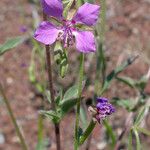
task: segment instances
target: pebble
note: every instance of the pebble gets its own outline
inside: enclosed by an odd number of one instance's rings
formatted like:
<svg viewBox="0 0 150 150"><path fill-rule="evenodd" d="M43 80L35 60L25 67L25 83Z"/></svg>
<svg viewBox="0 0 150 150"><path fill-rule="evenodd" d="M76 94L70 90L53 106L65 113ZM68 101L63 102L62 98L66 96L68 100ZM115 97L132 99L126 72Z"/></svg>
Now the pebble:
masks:
<svg viewBox="0 0 150 150"><path fill-rule="evenodd" d="M104 140L103 142L97 144L97 146L98 150L101 150L105 148L107 144Z"/></svg>
<svg viewBox="0 0 150 150"><path fill-rule="evenodd" d="M6 80L7 84L9 84L9 85L13 83L13 79L10 77L9 76Z"/></svg>
<svg viewBox="0 0 150 150"><path fill-rule="evenodd" d="M0 145L5 143L5 138L4 134L0 132Z"/></svg>

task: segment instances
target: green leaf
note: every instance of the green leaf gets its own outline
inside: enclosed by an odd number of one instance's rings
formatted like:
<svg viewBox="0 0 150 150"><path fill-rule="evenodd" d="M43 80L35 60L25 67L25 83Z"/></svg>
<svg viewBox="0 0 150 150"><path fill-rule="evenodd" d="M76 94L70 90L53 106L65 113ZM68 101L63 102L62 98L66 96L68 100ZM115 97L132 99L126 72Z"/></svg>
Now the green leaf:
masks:
<svg viewBox="0 0 150 150"><path fill-rule="evenodd" d="M78 132L79 137L77 138L80 139L80 138L83 134L83 130L80 126Z"/></svg>
<svg viewBox="0 0 150 150"><path fill-rule="evenodd" d="M49 103L51 103L51 95L49 90L46 90L45 93L45 95Z"/></svg>
<svg viewBox="0 0 150 150"><path fill-rule="evenodd" d="M60 114L61 118L62 118L76 105L78 97L78 87L79 86L75 85L73 86L67 90L65 94L64 95L63 99L61 100L59 104Z"/></svg>
<svg viewBox="0 0 150 150"><path fill-rule="evenodd" d="M35 69L35 65L34 62L32 62L29 67L28 71L29 77L30 82L35 83L36 81Z"/></svg>
<svg viewBox="0 0 150 150"><path fill-rule="evenodd" d="M74 1L75 0L70 0L65 2L66 4L66 6L63 12L63 16L66 17L67 17L69 11Z"/></svg>
<svg viewBox="0 0 150 150"><path fill-rule="evenodd" d="M135 135L136 141L136 150L141 150L141 145L138 131L134 128L133 129Z"/></svg>
<svg viewBox="0 0 150 150"><path fill-rule="evenodd" d="M137 57L136 55L136 57L132 57L127 59L123 64L119 66L115 69L107 76L105 80L104 85L100 93L100 95L102 95L104 91L108 89L112 80L121 72L124 70L130 65L134 62Z"/></svg>
<svg viewBox="0 0 150 150"><path fill-rule="evenodd" d="M60 91L58 95L55 99L55 102L56 106L59 106L63 96L62 97L63 91L61 88Z"/></svg>
<svg viewBox="0 0 150 150"><path fill-rule="evenodd" d="M138 126L134 128L136 128L136 129L146 135L150 136L150 131L144 128L142 128Z"/></svg>
<svg viewBox="0 0 150 150"><path fill-rule="evenodd" d="M107 133L111 139L112 146L114 146L116 142L116 137L111 126L109 124L107 120L104 120L103 122L106 129Z"/></svg>
<svg viewBox="0 0 150 150"><path fill-rule="evenodd" d="M144 118L145 116L145 112L150 108L147 106L143 106L145 107L142 107L134 123L134 125L138 126Z"/></svg>
<svg viewBox="0 0 150 150"><path fill-rule="evenodd" d="M66 55L61 62L60 65L60 75L63 79L67 73L68 69L68 61Z"/></svg>
<svg viewBox="0 0 150 150"><path fill-rule="evenodd" d="M82 145L90 135L95 127L96 124L92 119L88 126L85 130L80 137L79 141L79 145Z"/></svg>
<svg viewBox="0 0 150 150"><path fill-rule="evenodd" d="M134 100L130 99L124 99L114 98L113 101L114 104L124 108L128 110L129 111L130 111L134 108L135 104Z"/></svg>
<svg viewBox="0 0 150 150"><path fill-rule="evenodd" d="M36 150L47 150L48 140L49 139L45 139L39 142L38 143L36 147Z"/></svg>
<svg viewBox="0 0 150 150"><path fill-rule="evenodd" d="M52 110L49 111L41 110L40 113L47 117L54 123L59 123L60 121L60 114Z"/></svg>
<svg viewBox="0 0 150 150"><path fill-rule="evenodd" d="M16 37L14 38L9 39L2 45L0 45L0 55L4 54L5 52L11 49L16 47L20 44L23 43L24 39L23 37Z"/></svg>
<svg viewBox="0 0 150 150"><path fill-rule="evenodd" d="M62 92L63 92L61 88L60 91L57 96L56 95L55 102L56 106L59 106L62 99ZM45 93L45 95L49 103L51 103L51 95L49 90L46 90Z"/></svg>
<svg viewBox="0 0 150 150"><path fill-rule="evenodd" d="M69 100L63 101L63 104L62 102L60 108L61 114L61 118L62 118L75 106L77 102L77 99L70 99Z"/></svg>
<svg viewBox="0 0 150 150"><path fill-rule="evenodd" d="M67 90L65 94L64 95L63 100L60 102L63 103L65 101L72 99L76 99L78 96L78 87L79 86L75 85L73 86Z"/></svg>
<svg viewBox="0 0 150 150"><path fill-rule="evenodd" d="M87 126L87 117L86 112L83 106L81 106L80 111L80 118L84 128L84 130Z"/></svg>
<svg viewBox="0 0 150 150"><path fill-rule="evenodd" d="M148 78L145 76L144 76L138 81L137 81L136 85L135 83L136 87L138 87L142 92L144 90L148 82L149 78Z"/></svg>
<svg viewBox="0 0 150 150"><path fill-rule="evenodd" d="M76 3L77 3L77 7L80 7L84 2L84 0L77 0Z"/></svg>
<svg viewBox="0 0 150 150"><path fill-rule="evenodd" d="M71 1L69 0L62 0L63 4L66 5Z"/></svg>
<svg viewBox="0 0 150 150"><path fill-rule="evenodd" d="M128 85L129 87L134 88L135 88L136 81L129 77L116 77L116 79Z"/></svg>
<svg viewBox="0 0 150 150"><path fill-rule="evenodd" d="M46 146L45 141L43 138L43 116L41 115L39 115L38 120L38 142L36 146L36 150L46 150Z"/></svg>

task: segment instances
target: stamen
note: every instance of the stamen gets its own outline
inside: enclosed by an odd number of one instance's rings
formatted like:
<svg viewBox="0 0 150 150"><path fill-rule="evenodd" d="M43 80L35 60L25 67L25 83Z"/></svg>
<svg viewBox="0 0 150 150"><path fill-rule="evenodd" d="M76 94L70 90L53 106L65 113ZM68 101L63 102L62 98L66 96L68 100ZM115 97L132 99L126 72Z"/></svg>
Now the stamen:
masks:
<svg viewBox="0 0 150 150"><path fill-rule="evenodd" d="M73 45L74 41L74 35L71 33L75 30L76 30L74 26L75 22L73 20L71 21L63 20L63 24L62 31L59 35L58 38L58 40L62 40L64 44L64 47L68 47Z"/></svg>

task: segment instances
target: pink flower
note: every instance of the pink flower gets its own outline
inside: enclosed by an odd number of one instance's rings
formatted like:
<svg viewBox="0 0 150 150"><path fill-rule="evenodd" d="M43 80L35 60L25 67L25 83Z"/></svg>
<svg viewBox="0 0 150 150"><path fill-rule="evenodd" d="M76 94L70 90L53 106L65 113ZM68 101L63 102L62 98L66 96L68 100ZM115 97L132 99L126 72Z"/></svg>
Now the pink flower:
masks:
<svg viewBox="0 0 150 150"><path fill-rule="evenodd" d="M96 50L96 46L94 36L92 32L88 31L82 31L76 28L77 25L80 24L91 26L95 25L99 16L100 6L87 3L83 4L77 11L73 18L70 20L66 20L63 16L63 5L61 1L62 0L41 0L43 8L44 13L46 14L50 17L54 17L60 21L58 22L62 22L60 26L57 26L47 21L43 21L39 26L35 32L34 37L36 40L46 45L50 45L57 41L57 40L61 41L63 45L65 48L70 46L74 44L75 42L78 51L85 53L91 52L95 52Z"/></svg>

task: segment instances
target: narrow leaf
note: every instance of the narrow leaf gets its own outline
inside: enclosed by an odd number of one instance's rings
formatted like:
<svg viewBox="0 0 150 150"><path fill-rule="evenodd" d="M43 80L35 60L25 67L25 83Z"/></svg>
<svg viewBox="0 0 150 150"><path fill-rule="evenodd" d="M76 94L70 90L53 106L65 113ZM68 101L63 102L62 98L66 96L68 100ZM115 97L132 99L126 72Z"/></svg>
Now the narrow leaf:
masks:
<svg viewBox="0 0 150 150"><path fill-rule="evenodd" d="M36 150L46 150L46 147L45 142L43 138L43 116L41 115L39 115L38 122L38 142L36 146Z"/></svg>
<svg viewBox="0 0 150 150"><path fill-rule="evenodd" d="M62 102L72 99L74 99L78 97L78 87L79 86L76 85L72 86L72 87L68 89L64 95Z"/></svg>
<svg viewBox="0 0 150 150"><path fill-rule="evenodd" d="M66 16L67 18L68 12L70 9L74 1L75 0L72 0L68 1L68 2L63 12L65 18Z"/></svg>
<svg viewBox="0 0 150 150"><path fill-rule="evenodd" d="M128 143L128 150L132 150L132 129L129 134Z"/></svg>
<svg viewBox="0 0 150 150"><path fill-rule="evenodd" d="M81 121L83 125L84 128L88 127L87 126L87 117L86 112L83 106L81 106L80 111L80 115Z"/></svg>
<svg viewBox="0 0 150 150"><path fill-rule="evenodd" d="M77 99L69 99L71 100L67 100L62 103L60 107L61 111L61 118L65 116L76 104L77 103Z"/></svg>
<svg viewBox="0 0 150 150"><path fill-rule="evenodd" d="M141 145L138 131L134 128L133 130L135 135L136 141L136 150L141 150Z"/></svg>
<svg viewBox="0 0 150 150"><path fill-rule="evenodd" d="M23 43L24 39L23 37L16 37L14 38L9 39L2 45L0 45L0 55L4 54L5 52L11 49L16 47L20 44Z"/></svg>
<svg viewBox="0 0 150 150"><path fill-rule="evenodd" d="M145 106L143 107L142 107L134 123L134 125L139 125L144 118L145 116L145 112L150 108L146 106Z"/></svg>
<svg viewBox="0 0 150 150"><path fill-rule="evenodd" d="M129 77L116 77L116 79L128 85L129 87L134 88L136 83L136 81Z"/></svg>
<svg viewBox="0 0 150 150"><path fill-rule="evenodd" d="M112 145L114 146L116 142L116 138L112 128L109 124L107 120L104 120L103 122L105 127L108 134L111 139Z"/></svg>
<svg viewBox="0 0 150 150"><path fill-rule="evenodd" d="M42 110L39 112L49 118L52 122L57 123L60 121L60 115L56 113L57 112L50 110L51 111L46 111Z"/></svg>
<svg viewBox="0 0 150 150"><path fill-rule="evenodd" d="M144 128L138 127L136 127L136 129L146 135L150 136L150 131Z"/></svg>
<svg viewBox="0 0 150 150"><path fill-rule="evenodd" d="M134 100L130 99L126 99L114 98L113 101L114 104L124 108L128 110L129 111L133 109L135 105L135 104Z"/></svg>
<svg viewBox="0 0 150 150"><path fill-rule="evenodd" d="M119 66L115 69L106 77L103 88L102 89L100 95L103 94L104 91L107 90L110 85L110 84L112 80L113 79L121 72L124 70L130 65L134 62L137 57L136 55L136 57L132 57L127 59L123 64Z"/></svg>

